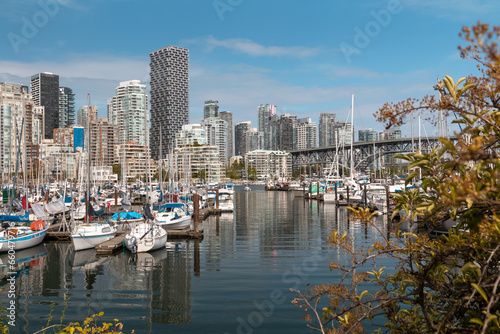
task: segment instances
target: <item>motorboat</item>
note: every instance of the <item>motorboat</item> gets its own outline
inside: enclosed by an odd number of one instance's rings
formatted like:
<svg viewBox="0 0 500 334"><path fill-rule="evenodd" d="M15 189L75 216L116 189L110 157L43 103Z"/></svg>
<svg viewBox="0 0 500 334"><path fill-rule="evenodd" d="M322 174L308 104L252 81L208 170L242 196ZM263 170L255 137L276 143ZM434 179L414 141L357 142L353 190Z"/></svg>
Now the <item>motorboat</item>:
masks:
<svg viewBox="0 0 500 334"><path fill-rule="evenodd" d="M191 221L191 216L187 208L186 204L182 203L167 203L159 207L157 212L155 213L155 217L154 221L160 226L166 230L175 229L182 229L189 226Z"/></svg>
<svg viewBox="0 0 500 334"><path fill-rule="evenodd" d="M93 248L98 245L102 243L115 237L116 235L116 227L112 226L107 223L85 223L76 225L71 233L71 237L73 246L76 251Z"/></svg>
<svg viewBox="0 0 500 334"><path fill-rule="evenodd" d="M218 207L221 212L233 212L234 210L234 204L231 196L223 194L221 195L219 195L219 207Z"/></svg>
<svg viewBox="0 0 500 334"><path fill-rule="evenodd" d="M126 248L133 253L147 252L162 248L165 248L167 240L167 233L165 229L161 228L158 224L145 222L137 225L132 231L125 235L124 240Z"/></svg>
<svg viewBox="0 0 500 334"><path fill-rule="evenodd" d="M48 230L49 226L40 220L36 221L32 222L30 226L15 226L9 227L0 232L0 252L7 252L11 250L17 251L35 246L41 244Z"/></svg>

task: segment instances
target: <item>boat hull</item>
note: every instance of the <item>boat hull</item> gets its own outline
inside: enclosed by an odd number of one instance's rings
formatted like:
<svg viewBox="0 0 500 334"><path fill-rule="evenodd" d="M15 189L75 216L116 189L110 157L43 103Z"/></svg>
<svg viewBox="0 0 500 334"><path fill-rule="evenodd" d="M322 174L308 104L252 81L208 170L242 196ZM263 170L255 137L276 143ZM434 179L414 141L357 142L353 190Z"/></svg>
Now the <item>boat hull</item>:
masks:
<svg viewBox="0 0 500 334"><path fill-rule="evenodd" d="M72 243L75 251L83 250L93 248L98 245L102 243L115 237L116 235L116 229L112 227L107 224L82 224L77 226L71 235ZM99 225L105 225L103 226L97 226Z"/></svg>
<svg viewBox="0 0 500 334"><path fill-rule="evenodd" d="M167 237L167 233L165 229L161 228L157 225L151 226L151 224L145 224L147 223L139 225L132 231L126 235L124 239L125 245L132 253L136 253L147 252L166 247Z"/></svg>
<svg viewBox="0 0 500 334"><path fill-rule="evenodd" d="M6 252L12 249L15 251L29 248L41 244L45 236L49 226L45 226L42 230L38 231L31 231L34 233L21 234L17 237L9 238L5 233L6 230L1 233L0 238L0 252ZM30 230L26 227L24 228L17 228L20 229L25 229ZM14 246L9 248L9 245L13 245Z"/></svg>
<svg viewBox="0 0 500 334"><path fill-rule="evenodd" d="M161 221L157 221L157 224L161 226L162 228L166 230L170 230L183 229L189 226L190 226L191 220L191 216L183 216L183 217L176 219L163 222Z"/></svg>

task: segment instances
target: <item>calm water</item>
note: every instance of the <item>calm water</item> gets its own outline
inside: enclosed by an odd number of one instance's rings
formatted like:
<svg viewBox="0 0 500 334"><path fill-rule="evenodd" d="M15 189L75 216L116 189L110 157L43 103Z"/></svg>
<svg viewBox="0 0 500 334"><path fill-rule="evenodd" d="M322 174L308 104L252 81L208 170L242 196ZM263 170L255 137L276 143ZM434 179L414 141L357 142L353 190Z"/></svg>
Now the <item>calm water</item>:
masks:
<svg viewBox="0 0 500 334"><path fill-rule="evenodd" d="M202 242L169 242L168 248L148 254L133 255L125 251L110 257L97 257L94 250L74 252L70 243L48 243L16 254L20 262L15 283L17 315L15 333L33 333L50 323L83 321L87 316L104 311L104 320L120 319L125 325L124 332L129 333L134 329L136 333L306 333L310 332L302 318L304 312L290 303L295 296L289 288L305 289L307 283L318 284L339 279L328 268L329 261L342 258L333 247L326 244L328 234L337 229L355 236L357 245L372 244L377 237L375 230L358 223L348 222L343 210L336 212L335 207L296 197L291 193L256 190L244 192L237 188L234 213L211 217L199 225L205 230ZM8 269L3 266L0 294L1 305L8 305ZM6 259L4 254L0 259L5 263ZM380 226L385 225L380 218Z"/></svg>

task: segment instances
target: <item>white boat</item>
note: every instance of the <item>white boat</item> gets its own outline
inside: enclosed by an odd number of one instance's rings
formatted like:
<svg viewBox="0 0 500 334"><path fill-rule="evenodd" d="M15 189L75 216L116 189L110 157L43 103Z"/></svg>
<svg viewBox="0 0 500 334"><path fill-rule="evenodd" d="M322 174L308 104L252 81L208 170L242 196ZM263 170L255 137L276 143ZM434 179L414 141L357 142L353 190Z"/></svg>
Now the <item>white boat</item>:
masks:
<svg viewBox="0 0 500 334"><path fill-rule="evenodd" d="M251 191L251 189L247 184L244 189L244 191Z"/></svg>
<svg viewBox="0 0 500 334"><path fill-rule="evenodd" d="M234 202L233 204L232 196L226 195L219 195L219 210L221 210L221 212L233 212L234 210Z"/></svg>
<svg viewBox="0 0 500 334"><path fill-rule="evenodd" d="M72 243L75 250L76 251L93 248L97 245L102 243L115 237L116 235L116 228L113 226L111 226L107 223L85 223L76 225L71 234Z"/></svg>
<svg viewBox="0 0 500 334"><path fill-rule="evenodd" d="M328 192L323 194L323 202L326 204L330 204L335 203L335 193Z"/></svg>
<svg viewBox="0 0 500 334"><path fill-rule="evenodd" d="M0 252L6 252L10 250L16 251L32 247L41 244L45 236L49 226L41 221L35 221L29 226L9 227L4 230L0 232Z"/></svg>
<svg viewBox="0 0 500 334"><path fill-rule="evenodd" d="M128 232L132 230L136 225L144 222L145 220L143 216L140 213L132 211L125 211L123 212L118 212L113 215L107 222L111 225L116 226L118 232Z"/></svg>
<svg viewBox="0 0 500 334"><path fill-rule="evenodd" d="M138 253L152 251L156 249L165 248L167 240L167 233L165 229L161 228L158 224L150 223L140 223L130 232L124 237L125 246L133 253Z"/></svg>
<svg viewBox="0 0 500 334"><path fill-rule="evenodd" d="M155 214L155 223L157 224L166 230L175 229L182 229L190 226L191 220L191 216L187 210L186 204L180 203L168 203L161 206Z"/></svg>

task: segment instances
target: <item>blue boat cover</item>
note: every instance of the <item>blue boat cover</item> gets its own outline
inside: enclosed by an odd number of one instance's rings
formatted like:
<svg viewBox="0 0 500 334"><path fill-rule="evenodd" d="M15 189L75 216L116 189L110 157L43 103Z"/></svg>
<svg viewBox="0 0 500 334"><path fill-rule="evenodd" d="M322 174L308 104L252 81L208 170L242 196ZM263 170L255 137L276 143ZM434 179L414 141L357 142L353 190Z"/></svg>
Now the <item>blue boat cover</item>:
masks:
<svg viewBox="0 0 500 334"><path fill-rule="evenodd" d="M24 215L0 215L0 221L21 222L29 222L29 215L27 211Z"/></svg>
<svg viewBox="0 0 500 334"><path fill-rule="evenodd" d="M183 203L168 203L161 205L160 208L182 208L186 205Z"/></svg>
<svg viewBox="0 0 500 334"><path fill-rule="evenodd" d="M143 217L140 213L136 212L119 212L112 215L111 219L116 220L120 219L122 220L139 219Z"/></svg>

